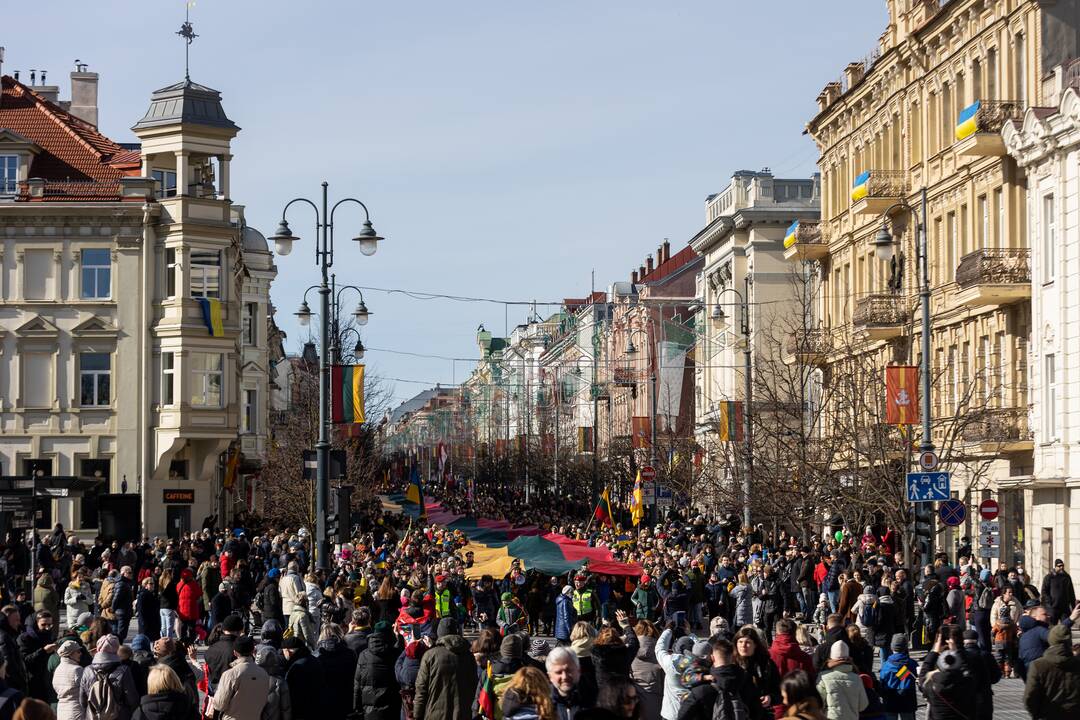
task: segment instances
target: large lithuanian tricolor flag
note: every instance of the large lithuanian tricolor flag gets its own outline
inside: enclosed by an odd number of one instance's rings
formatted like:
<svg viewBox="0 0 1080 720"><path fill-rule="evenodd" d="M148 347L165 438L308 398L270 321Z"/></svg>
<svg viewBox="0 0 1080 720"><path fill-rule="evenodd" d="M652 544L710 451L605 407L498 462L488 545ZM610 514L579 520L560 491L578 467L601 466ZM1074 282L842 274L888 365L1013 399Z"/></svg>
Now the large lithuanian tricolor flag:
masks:
<svg viewBox="0 0 1080 720"><path fill-rule="evenodd" d="M332 423L364 423L364 365L333 365L331 369L330 391L331 397Z"/></svg>

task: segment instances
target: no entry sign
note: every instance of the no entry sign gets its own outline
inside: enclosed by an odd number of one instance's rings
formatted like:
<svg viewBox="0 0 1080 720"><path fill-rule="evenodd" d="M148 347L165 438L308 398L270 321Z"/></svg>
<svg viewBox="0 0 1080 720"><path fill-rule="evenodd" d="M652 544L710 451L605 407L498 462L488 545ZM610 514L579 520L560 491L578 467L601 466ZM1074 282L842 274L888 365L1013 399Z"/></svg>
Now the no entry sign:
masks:
<svg viewBox="0 0 1080 720"><path fill-rule="evenodd" d="M643 482L650 482L655 480L656 474L655 469L651 466L646 465L646 466L641 467L640 472L641 478Z"/></svg>
<svg viewBox="0 0 1080 720"><path fill-rule="evenodd" d="M988 499L981 502L979 506L980 517L984 520L993 520L999 517L1000 509L999 504L994 499Z"/></svg>

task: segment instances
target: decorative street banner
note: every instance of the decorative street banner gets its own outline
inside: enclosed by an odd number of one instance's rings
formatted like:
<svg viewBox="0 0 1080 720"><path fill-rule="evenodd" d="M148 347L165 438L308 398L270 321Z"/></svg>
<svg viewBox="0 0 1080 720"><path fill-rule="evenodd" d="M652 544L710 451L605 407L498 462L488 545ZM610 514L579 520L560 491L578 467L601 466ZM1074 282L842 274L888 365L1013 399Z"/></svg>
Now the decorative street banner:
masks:
<svg viewBox="0 0 1080 720"><path fill-rule="evenodd" d="M887 424L906 425L918 423L918 366L888 366L886 370L886 398Z"/></svg>
<svg viewBox="0 0 1080 720"><path fill-rule="evenodd" d="M331 370L330 388L332 411L332 423L364 423L364 365L332 365Z"/></svg>
<svg viewBox="0 0 1080 720"><path fill-rule="evenodd" d="M646 416L644 417L632 417L632 447L635 449L641 449L648 448L651 444L651 435L650 418Z"/></svg>
<svg viewBox="0 0 1080 720"><path fill-rule="evenodd" d="M723 401L718 404L718 427L717 432L719 441L731 441L742 442L745 438L744 406L742 401Z"/></svg>
<svg viewBox="0 0 1080 720"><path fill-rule="evenodd" d="M578 434L578 453L589 453L593 452L593 428L590 426L580 426L577 428Z"/></svg>

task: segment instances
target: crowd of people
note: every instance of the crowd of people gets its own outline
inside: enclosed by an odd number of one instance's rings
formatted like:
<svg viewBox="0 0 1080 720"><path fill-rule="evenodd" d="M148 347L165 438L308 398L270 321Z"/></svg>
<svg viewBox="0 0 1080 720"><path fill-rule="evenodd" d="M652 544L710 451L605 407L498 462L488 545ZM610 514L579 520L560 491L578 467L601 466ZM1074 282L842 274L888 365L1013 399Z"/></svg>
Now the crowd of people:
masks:
<svg viewBox="0 0 1080 720"><path fill-rule="evenodd" d="M609 576L583 568L555 577L513 564L504 577L474 576L463 533L396 514L373 498L356 510L351 541L338 546L324 569L314 562L308 530L258 527L202 530L179 538L85 544L62 528L28 542L9 538L0 566L0 720L55 717L61 720L324 720L342 718L426 720L485 718L572 720L630 718L762 720L787 716L811 720L911 720L922 703L932 719L982 720L994 717L993 686L1003 677L1022 678L1026 707L1035 719L1080 718L1080 664L1070 631L1080 617L1072 580L1060 559L1038 588L1021 565L982 567L967 549L908 567L894 531L830 529L811 539L674 514L650 527L624 529L550 515L546 528L608 549L643 572Z"/></svg>

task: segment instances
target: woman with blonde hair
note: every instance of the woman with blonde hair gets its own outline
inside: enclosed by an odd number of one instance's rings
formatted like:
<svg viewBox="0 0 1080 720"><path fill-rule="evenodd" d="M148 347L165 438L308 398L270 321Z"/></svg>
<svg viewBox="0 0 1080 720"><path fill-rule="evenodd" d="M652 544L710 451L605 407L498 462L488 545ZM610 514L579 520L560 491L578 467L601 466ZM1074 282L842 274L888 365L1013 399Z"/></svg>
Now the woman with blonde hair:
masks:
<svg viewBox="0 0 1080 720"><path fill-rule="evenodd" d="M753 622L753 613L752 594L747 573L743 572L738 575L737 584L731 589L729 593L734 610L734 626L742 627Z"/></svg>
<svg viewBox="0 0 1080 720"><path fill-rule="evenodd" d="M178 675L167 665L157 664L150 669L148 679L148 693L141 698L139 707L135 711L132 720L186 720L191 706Z"/></svg>
<svg viewBox="0 0 1080 720"><path fill-rule="evenodd" d="M534 667L526 666L517 671L507 683L500 704L504 720L530 720L535 717L541 720L558 720L552 697L551 685L544 673Z"/></svg>

